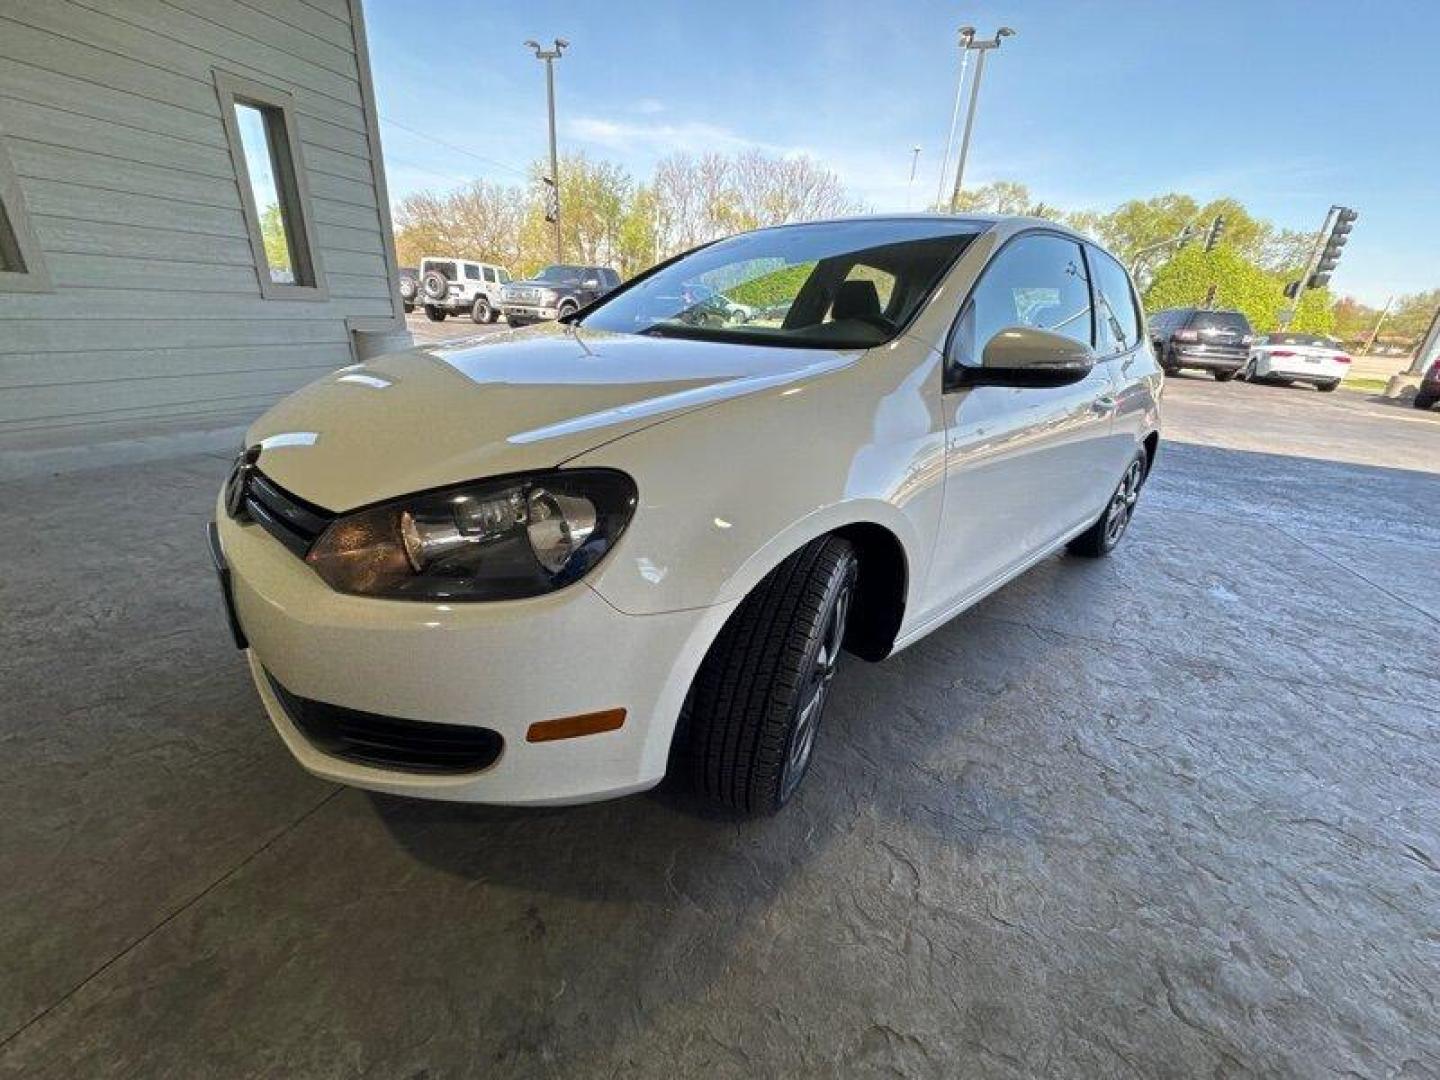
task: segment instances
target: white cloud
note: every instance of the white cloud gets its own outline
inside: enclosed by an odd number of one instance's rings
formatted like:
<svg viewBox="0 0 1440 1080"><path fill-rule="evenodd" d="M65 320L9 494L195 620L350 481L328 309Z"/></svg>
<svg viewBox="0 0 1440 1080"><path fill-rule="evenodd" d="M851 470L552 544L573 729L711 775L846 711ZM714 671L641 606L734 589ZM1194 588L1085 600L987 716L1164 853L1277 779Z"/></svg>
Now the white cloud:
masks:
<svg viewBox="0 0 1440 1080"><path fill-rule="evenodd" d="M571 137L615 150L635 152L680 150L729 152L756 148L778 154L794 154L798 149L752 139L725 127L700 121L667 122L663 121L620 121L581 115L565 123L566 131Z"/></svg>

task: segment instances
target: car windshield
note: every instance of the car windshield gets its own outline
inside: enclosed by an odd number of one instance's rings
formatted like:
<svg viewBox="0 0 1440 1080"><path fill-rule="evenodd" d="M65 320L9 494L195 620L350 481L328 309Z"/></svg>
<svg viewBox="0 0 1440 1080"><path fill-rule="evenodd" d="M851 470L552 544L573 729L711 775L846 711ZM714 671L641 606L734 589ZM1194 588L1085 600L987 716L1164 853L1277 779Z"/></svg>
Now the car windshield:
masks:
<svg viewBox="0 0 1440 1080"><path fill-rule="evenodd" d="M1278 344L1283 345L1310 346L1326 348L1339 348L1339 342L1325 336L1300 333L1276 333L1268 336L1266 340L1267 344L1274 345Z"/></svg>
<svg viewBox="0 0 1440 1080"><path fill-rule="evenodd" d="M1250 327L1243 314L1237 312L1215 311L1200 311L1193 316L1189 328L1199 330L1233 331L1244 334L1250 332Z"/></svg>
<svg viewBox="0 0 1440 1080"><path fill-rule="evenodd" d="M532 279L549 283L572 284L580 284L585 273L584 267L560 265L553 265L545 268Z"/></svg>
<svg viewBox="0 0 1440 1080"><path fill-rule="evenodd" d="M961 219L911 218L832 222L777 227L731 237L687 254L597 305L583 320L585 327L624 333L794 347L869 348L894 338L929 296L952 263L989 224Z"/></svg>

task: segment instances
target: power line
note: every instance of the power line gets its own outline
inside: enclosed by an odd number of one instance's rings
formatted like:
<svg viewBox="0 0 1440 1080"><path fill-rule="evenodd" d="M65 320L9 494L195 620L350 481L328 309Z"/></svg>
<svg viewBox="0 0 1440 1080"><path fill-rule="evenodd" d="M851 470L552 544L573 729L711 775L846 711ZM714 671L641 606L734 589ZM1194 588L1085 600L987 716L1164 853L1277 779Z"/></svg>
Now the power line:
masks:
<svg viewBox="0 0 1440 1080"><path fill-rule="evenodd" d="M417 137L427 140L452 151L469 157L494 167L502 169L528 179L529 175L528 171L458 146L385 116L379 116L380 121Z"/></svg>

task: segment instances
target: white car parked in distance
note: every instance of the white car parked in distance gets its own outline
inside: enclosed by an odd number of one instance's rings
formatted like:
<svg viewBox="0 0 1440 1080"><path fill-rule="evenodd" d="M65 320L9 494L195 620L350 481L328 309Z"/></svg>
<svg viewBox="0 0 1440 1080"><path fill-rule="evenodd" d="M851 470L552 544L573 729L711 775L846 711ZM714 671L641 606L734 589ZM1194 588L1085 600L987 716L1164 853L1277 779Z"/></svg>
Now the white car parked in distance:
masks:
<svg viewBox="0 0 1440 1080"><path fill-rule="evenodd" d="M449 257L427 256L420 261L417 303L422 304L430 321L443 321L448 314L468 314L475 323L494 323L501 313L500 290L512 280L509 272L502 266Z"/></svg>
<svg viewBox="0 0 1440 1080"><path fill-rule="evenodd" d="M1258 337L1252 344L1247 362L1241 377L1249 381L1308 382L1323 392L1334 391L1349 373L1352 358L1338 341L1321 335L1301 333L1277 332Z"/></svg>
<svg viewBox="0 0 1440 1080"><path fill-rule="evenodd" d="M1041 219L908 215L791 225L729 237L640 276L576 317L488 339L414 349L339 370L278 404L257 422L219 498L209 536L235 633L275 728L304 767L333 781L404 795L511 804L565 804L645 790L674 770L712 799L743 812L768 813L786 803L807 771L842 648L874 662L914 643L1038 561L1060 551L1105 556L1125 533L1158 447L1161 379L1131 279L1119 262L1086 238ZM742 286L777 301L749 323L717 321L705 293Z"/></svg>

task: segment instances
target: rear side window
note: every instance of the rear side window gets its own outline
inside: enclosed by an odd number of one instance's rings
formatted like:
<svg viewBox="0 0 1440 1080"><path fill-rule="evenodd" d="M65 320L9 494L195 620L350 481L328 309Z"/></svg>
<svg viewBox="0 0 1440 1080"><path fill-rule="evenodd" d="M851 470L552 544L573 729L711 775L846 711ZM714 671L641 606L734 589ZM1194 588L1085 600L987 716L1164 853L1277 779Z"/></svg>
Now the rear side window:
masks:
<svg viewBox="0 0 1440 1080"><path fill-rule="evenodd" d="M483 270L484 278L486 282L493 283L496 281L496 275L495 270L491 267L485 267Z"/></svg>
<svg viewBox="0 0 1440 1080"><path fill-rule="evenodd" d="M1099 355L1106 356L1127 352L1138 345L1141 339L1141 327L1137 302L1127 273L1113 258L1095 248L1090 248L1092 271L1095 283L1096 318Z"/></svg>
<svg viewBox="0 0 1440 1080"><path fill-rule="evenodd" d="M464 268L465 279L479 281L481 277L480 267L472 264L466 264Z"/></svg>
<svg viewBox="0 0 1440 1080"><path fill-rule="evenodd" d="M1198 311L1192 316L1188 328L1198 330L1210 330L1231 331L1248 334L1251 329L1243 314L1237 312L1215 311Z"/></svg>
<svg viewBox="0 0 1440 1080"><path fill-rule="evenodd" d="M1087 345L1093 345L1090 288L1080 244L1067 238L1045 234L1031 234L1012 241L991 261L963 310L952 343L952 357L961 364L979 366L985 346L998 331L1018 326L1039 328L1067 336Z"/></svg>

